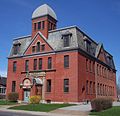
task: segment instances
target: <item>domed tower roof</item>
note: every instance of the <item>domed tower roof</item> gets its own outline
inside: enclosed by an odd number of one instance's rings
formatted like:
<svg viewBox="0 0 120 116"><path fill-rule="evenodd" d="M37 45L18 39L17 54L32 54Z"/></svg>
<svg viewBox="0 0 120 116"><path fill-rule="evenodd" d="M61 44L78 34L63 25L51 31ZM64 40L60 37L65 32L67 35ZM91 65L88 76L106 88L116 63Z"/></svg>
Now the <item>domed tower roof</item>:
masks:
<svg viewBox="0 0 120 116"><path fill-rule="evenodd" d="M44 4L40 6L33 12L32 17L32 19L46 15L50 15L52 17L56 20L57 20L57 17L55 13L51 7L46 4Z"/></svg>

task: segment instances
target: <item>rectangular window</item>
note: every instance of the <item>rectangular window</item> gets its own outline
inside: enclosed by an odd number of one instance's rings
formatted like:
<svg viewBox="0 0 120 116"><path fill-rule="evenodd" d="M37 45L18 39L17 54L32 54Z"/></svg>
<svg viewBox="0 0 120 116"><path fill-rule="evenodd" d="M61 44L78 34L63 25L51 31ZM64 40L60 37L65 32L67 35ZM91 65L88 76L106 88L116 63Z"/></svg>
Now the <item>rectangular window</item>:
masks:
<svg viewBox="0 0 120 116"><path fill-rule="evenodd" d="M97 92L98 96L100 94L99 90L100 92L99 84L98 82L97 87Z"/></svg>
<svg viewBox="0 0 120 116"><path fill-rule="evenodd" d="M37 70L37 59L34 59L34 65L33 69L36 70Z"/></svg>
<svg viewBox="0 0 120 116"><path fill-rule="evenodd" d="M90 86L89 84L90 88L89 86L90 91L89 89L91 95L92 93L92 82L90 80Z"/></svg>
<svg viewBox="0 0 120 116"><path fill-rule="evenodd" d="M51 80L49 78L47 81L47 92L51 92Z"/></svg>
<svg viewBox="0 0 120 116"><path fill-rule="evenodd" d="M69 79L64 79L64 92L69 92Z"/></svg>
<svg viewBox="0 0 120 116"><path fill-rule="evenodd" d="M35 46L32 46L32 53L35 53Z"/></svg>
<svg viewBox="0 0 120 116"><path fill-rule="evenodd" d="M97 63L97 75L99 75L99 65Z"/></svg>
<svg viewBox="0 0 120 116"><path fill-rule="evenodd" d="M38 22L38 30L42 29L41 28L41 22Z"/></svg>
<svg viewBox="0 0 120 116"><path fill-rule="evenodd" d="M48 69L51 69L52 67L52 58L50 56L48 59Z"/></svg>
<svg viewBox="0 0 120 116"><path fill-rule="evenodd" d="M36 23L34 23L34 30L36 30Z"/></svg>
<svg viewBox="0 0 120 116"><path fill-rule="evenodd" d="M40 52L40 42L37 42L36 51L39 52Z"/></svg>
<svg viewBox="0 0 120 116"><path fill-rule="evenodd" d="M93 68L92 66L93 72L94 74L95 72L95 63L93 61Z"/></svg>
<svg viewBox="0 0 120 116"><path fill-rule="evenodd" d="M64 43L64 47L68 47L69 45L69 43L70 35L64 35L63 37Z"/></svg>
<svg viewBox="0 0 120 116"><path fill-rule="evenodd" d="M29 60L26 60L25 63L25 71L29 71Z"/></svg>
<svg viewBox="0 0 120 116"><path fill-rule="evenodd" d="M64 58L64 68L68 68L69 66L69 55L65 55Z"/></svg>
<svg viewBox="0 0 120 116"><path fill-rule="evenodd" d="M86 81L86 94L88 94L88 81Z"/></svg>
<svg viewBox="0 0 120 116"><path fill-rule="evenodd" d="M16 88L16 81L12 81L12 92L15 92Z"/></svg>
<svg viewBox="0 0 120 116"><path fill-rule="evenodd" d="M92 71L91 62L90 60L89 62L89 71L91 72Z"/></svg>
<svg viewBox="0 0 120 116"><path fill-rule="evenodd" d="M95 95L95 81L93 84L93 92Z"/></svg>
<svg viewBox="0 0 120 116"><path fill-rule="evenodd" d="M46 50L45 49L45 45L42 45L42 51Z"/></svg>
<svg viewBox="0 0 120 116"><path fill-rule="evenodd" d="M17 66L17 62L15 60L13 63L13 72L16 72Z"/></svg>
<svg viewBox="0 0 120 116"><path fill-rule="evenodd" d="M0 93L1 95L5 95L6 91L6 87L2 86L0 88Z"/></svg>
<svg viewBox="0 0 120 116"><path fill-rule="evenodd" d="M86 59L86 71L88 71L88 59Z"/></svg>
<svg viewBox="0 0 120 116"><path fill-rule="evenodd" d="M42 68L42 58L40 58L39 61L39 70L43 69Z"/></svg>

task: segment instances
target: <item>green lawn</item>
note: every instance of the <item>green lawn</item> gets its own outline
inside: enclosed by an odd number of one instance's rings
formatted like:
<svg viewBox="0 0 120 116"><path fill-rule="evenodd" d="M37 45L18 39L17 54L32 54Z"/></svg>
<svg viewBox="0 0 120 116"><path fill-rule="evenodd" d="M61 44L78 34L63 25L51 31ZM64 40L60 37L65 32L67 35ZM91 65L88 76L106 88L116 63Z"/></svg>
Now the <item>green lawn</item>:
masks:
<svg viewBox="0 0 120 116"><path fill-rule="evenodd" d="M72 104L30 104L26 105L22 105L8 108L10 109L21 110L34 111L48 112L54 110L58 108L70 106L74 105Z"/></svg>
<svg viewBox="0 0 120 116"><path fill-rule="evenodd" d="M120 106L115 106L111 108L100 112L91 112L90 115L104 116L120 116Z"/></svg>
<svg viewBox="0 0 120 116"><path fill-rule="evenodd" d="M12 102L4 100L0 100L0 105L10 105L17 104L17 102Z"/></svg>

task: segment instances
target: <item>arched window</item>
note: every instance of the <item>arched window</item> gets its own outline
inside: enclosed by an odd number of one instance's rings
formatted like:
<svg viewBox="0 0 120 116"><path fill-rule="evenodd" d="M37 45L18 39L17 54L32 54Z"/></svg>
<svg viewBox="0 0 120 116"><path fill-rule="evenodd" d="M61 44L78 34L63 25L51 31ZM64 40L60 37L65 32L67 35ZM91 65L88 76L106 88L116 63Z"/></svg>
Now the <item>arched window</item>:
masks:
<svg viewBox="0 0 120 116"><path fill-rule="evenodd" d="M37 42L37 52L40 52L40 42Z"/></svg>

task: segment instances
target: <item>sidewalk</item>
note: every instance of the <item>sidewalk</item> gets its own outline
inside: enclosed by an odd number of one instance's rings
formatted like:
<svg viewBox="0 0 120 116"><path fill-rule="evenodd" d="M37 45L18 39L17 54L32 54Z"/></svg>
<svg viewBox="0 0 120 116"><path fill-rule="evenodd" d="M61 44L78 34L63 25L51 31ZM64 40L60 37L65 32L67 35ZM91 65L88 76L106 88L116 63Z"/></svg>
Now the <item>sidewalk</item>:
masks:
<svg viewBox="0 0 120 116"><path fill-rule="evenodd" d="M89 106L85 105L79 105L66 107L57 109L58 110L54 110L50 112L43 112L29 111L20 110L16 110L6 109L13 106L17 106L15 105L7 105L9 106L3 105L5 106L0 106L0 111L10 112L21 113L31 114L36 116L40 115L45 116L88 116L89 112L89 109L85 111L83 110L86 106L86 108ZM85 107L82 109L80 108ZM17 104L20 105L22 104Z"/></svg>
<svg viewBox="0 0 120 116"><path fill-rule="evenodd" d="M54 113L65 114L69 114L79 116L88 116L89 112L91 109L91 105L89 104L83 105L85 104L78 104L80 105L71 106L60 108L56 110L50 112Z"/></svg>

